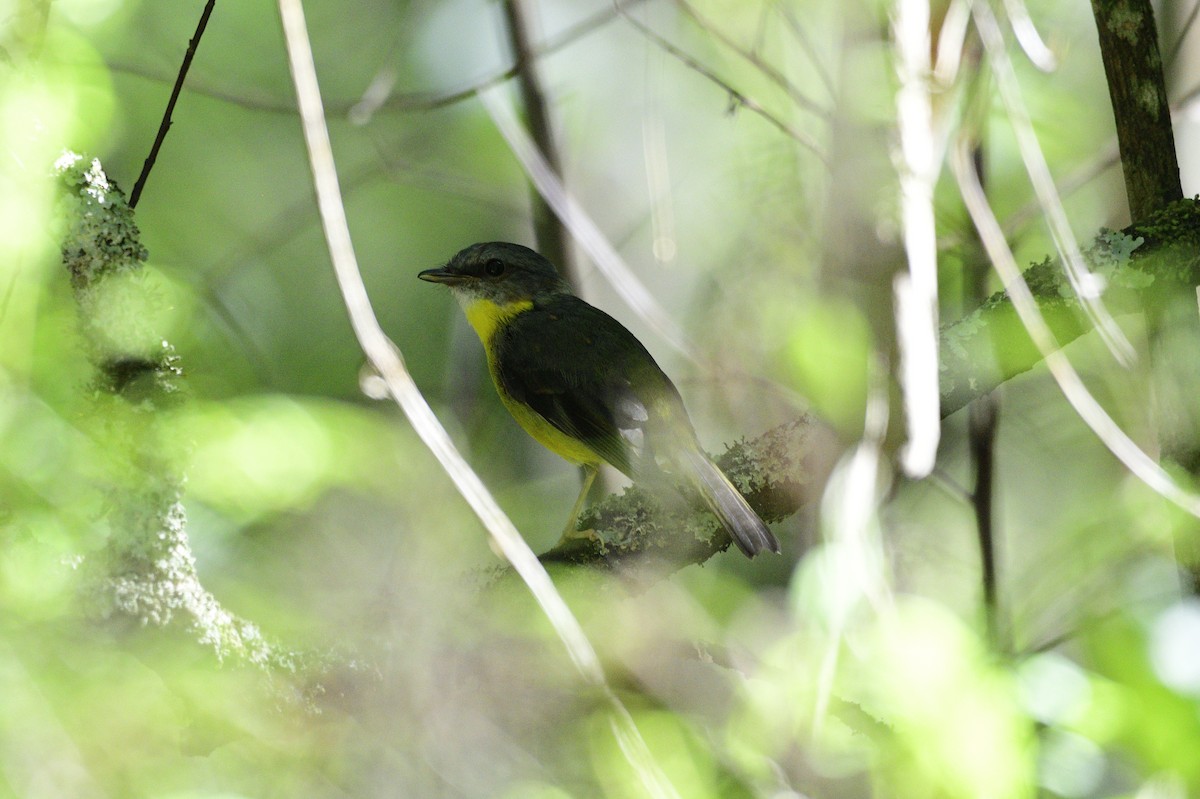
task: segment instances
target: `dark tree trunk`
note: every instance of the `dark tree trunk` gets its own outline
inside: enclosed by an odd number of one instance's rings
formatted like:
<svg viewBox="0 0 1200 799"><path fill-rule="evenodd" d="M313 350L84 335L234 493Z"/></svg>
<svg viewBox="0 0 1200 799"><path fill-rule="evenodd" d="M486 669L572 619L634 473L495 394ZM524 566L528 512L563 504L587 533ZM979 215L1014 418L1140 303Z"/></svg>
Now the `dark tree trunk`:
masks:
<svg viewBox="0 0 1200 799"><path fill-rule="evenodd" d="M1135 223L1183 196L1182 191L1156 28L1150 0L1091 0L1113 108L1131 217Z"/></svg>

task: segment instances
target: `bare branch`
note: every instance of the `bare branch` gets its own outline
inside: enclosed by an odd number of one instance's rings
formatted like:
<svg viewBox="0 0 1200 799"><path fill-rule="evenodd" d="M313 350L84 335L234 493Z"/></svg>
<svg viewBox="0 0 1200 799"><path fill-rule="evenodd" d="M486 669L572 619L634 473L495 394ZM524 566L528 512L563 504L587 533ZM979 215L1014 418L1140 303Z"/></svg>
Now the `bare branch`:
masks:
<svg viewBox="0 0 1200 799"><path fill-rule="evenodd" d="M139 200L146 181L155 163L157 156L172 123L171 116L197 48L215 5L215 0L208 0L204 8L194 33L190 40L182 62L158 131L140 174L133 188L129 201L130 208L135 208Z"/></svg>
<svg viewBox="0 0 1200 799"><path fill-rule="evenodd" d="M506 82L517 74L519 66L514 64L493 72L469 84L456 89L391 94L371 108L372 112L382 108L402 112L417 112L440 109L473 99L477 93ZM646 0L626 0L617 7L605 8L542 42L533 53L537 59L562 50L616 18L623 8L636 6ZM297 111L294 102L267 97L252 97L232 92L196 81L188 83L188 91L251 110L269 113L293 114ZM113 71L164 82L170 79L140 65L119 61L111 61L108 66ZM354 116L361 124L363 111L360 100L329 105L325 109L334 116Z"/></svg>
<svg viewBox="0 0 1200 799"><path fill-rule="evenodd" d="M670 42L621 7L621 15L646 37L686 66L715 84L731 97L731 111L741 106L759 115L784 134L809 150L823 163L828 164L828 160L814 138L802 131L791 126L767 110L759 103L731 85L701 62Z"/></svg>
<svg viewBox="0 0 1200 799"><path fill-rule="evenodd" d="M812 112L824 119L828 119L831 115L830 111L822 106L799 90L782 72L755 52L744 48L736 42L718 26L700 14L694 6L686 0L675 0L676 4L699 26L736 54L755 67L784 92L800 107Z"/></svg>

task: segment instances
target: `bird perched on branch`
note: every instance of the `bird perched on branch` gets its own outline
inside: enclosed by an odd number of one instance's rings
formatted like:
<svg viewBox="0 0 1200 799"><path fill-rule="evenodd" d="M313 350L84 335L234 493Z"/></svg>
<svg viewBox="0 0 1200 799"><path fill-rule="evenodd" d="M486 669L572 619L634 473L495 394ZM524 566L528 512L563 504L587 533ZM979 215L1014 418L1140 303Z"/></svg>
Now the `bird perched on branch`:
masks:
<svg viewBox="0 0 1200 799"><path fill-rule="evenodd" d="M472 245L456 254L445 266L420 272L420 279L449 286L485 347L490 373L503 404L523 428L542 445L586 470L583 488L569 518L565 536L573 535L577 518L600 465L607 462L636 482L661 483L664 476L692 486L737 546L750 558L764 550L780 552L778 540L718 467L704 454L677 389L634 335L612 317L575 296L553 265L535 251L513 243L492 242Z"/></svg>

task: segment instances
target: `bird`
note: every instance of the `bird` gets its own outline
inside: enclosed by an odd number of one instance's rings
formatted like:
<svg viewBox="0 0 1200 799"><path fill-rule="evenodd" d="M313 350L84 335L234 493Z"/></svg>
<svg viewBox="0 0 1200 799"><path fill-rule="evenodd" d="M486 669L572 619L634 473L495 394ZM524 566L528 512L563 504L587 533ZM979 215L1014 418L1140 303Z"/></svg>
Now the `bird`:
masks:
<svg viewBox="0 0 1200 799"><path fill-rule="evenodd" d="M490 374L503 405L528 434L548 449L584 469L583 487L569 518L564 536L570 537L599 467L606 462L637 483L691 485L739 549L751 559L764 550L779 553L779 543L762 519L702 449L678 390L640 341L616 319L575 295L552 263L536 251L518 244L497 241L473 244L458 252L445 265L418 273L419 279L448 286L484 347Z"/></svg>

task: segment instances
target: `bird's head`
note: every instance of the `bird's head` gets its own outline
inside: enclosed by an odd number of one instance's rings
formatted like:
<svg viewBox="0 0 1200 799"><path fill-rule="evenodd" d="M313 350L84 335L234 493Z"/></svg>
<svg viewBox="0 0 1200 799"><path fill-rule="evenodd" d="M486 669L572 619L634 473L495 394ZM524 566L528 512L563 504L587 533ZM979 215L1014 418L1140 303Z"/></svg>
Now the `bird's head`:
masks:
<svg viewBox="0 0 1200 799"><path fill-rule="evenodd" d="M570 292L570 288L550 262L538 253L524 246L505 242L486 242L472 245L460 251L445 266L420 272L418 277L423 280L448 285L463 304L485 300L500 306L533 300L541 296Z"/></svg>

